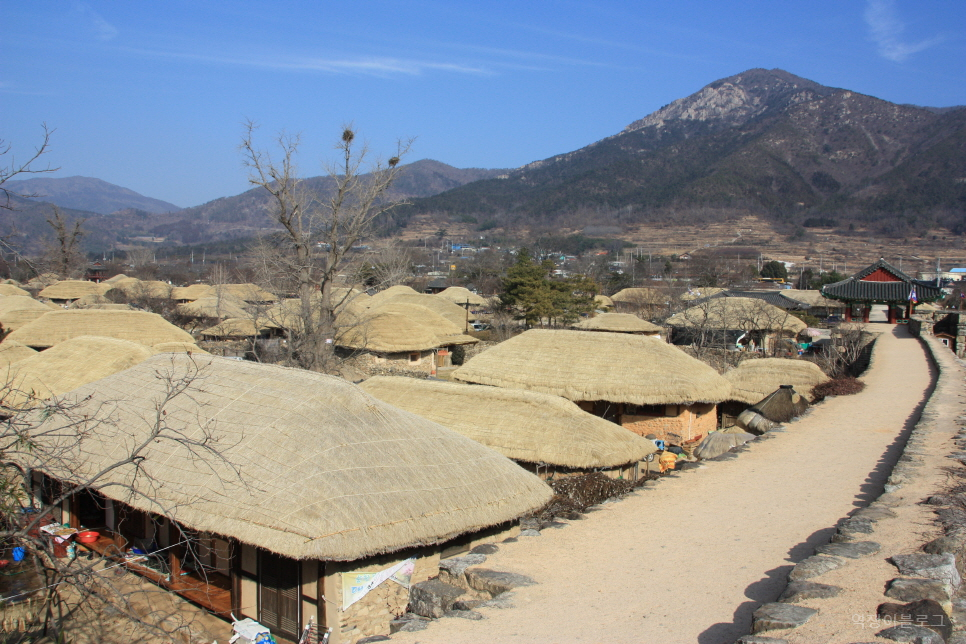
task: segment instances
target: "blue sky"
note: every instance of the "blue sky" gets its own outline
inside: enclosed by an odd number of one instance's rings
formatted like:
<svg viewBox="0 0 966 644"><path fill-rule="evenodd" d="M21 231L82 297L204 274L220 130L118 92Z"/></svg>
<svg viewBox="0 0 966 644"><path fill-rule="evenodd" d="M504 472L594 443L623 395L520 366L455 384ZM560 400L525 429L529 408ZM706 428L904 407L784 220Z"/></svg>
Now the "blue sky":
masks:
<svg viewBox="0 0 966 644"><path fill-rule="evenodd" d="M305 176L319 175L343 123L352 122L374 150L388 156L398 138L416 137L410 161L428 157L459 167L513 167L582 147L715 80L755 67L780 68L826 85L843 87L895 102L937 106L966 104L966 2L950 1L873 0L632 2L464 2L458 1L356 2L207 2L168 0L164 3L35 0L0 3L0 134L20 157L38 141L43 121L56 130L48 162L62 168L55 176L89 175L186 207L248 189L237 147L246 118L260 123L259 139L266 145L279 129L303 134L301 169Z"/></svg>

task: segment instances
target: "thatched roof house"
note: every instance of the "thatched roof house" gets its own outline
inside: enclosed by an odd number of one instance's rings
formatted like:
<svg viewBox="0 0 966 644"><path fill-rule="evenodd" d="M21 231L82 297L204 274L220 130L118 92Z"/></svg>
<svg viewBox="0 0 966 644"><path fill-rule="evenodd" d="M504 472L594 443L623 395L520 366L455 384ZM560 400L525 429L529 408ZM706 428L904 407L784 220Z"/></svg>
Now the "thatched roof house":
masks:
<svg viewBox="0 0 966 644"><path fill-rule="evenodd" d="M0 343L0 366L6 366L24 359L37 353L37 351L15 341L6 340Z"/></svg>
<svg viewBox="0 0 966 644"><path fill-rule="evenodd" d="M376 313L368 314L350 326L347 326L336 341L337 346L380 353L405 353L431 350L441 345L439 338L427 328L399 313Z"/></svg>
<svg viewBox="0 0 966 644"><path fill-rule="evenodd" d="M139 311L88 310L76 310L51 311L11 333L7 338L38 349L51 347L65 340L84 335L104 336L133 341L150 346L164 342L194 342L191 335L166 321L160 315Z"/></svg>
<svg viewBox="0 0 966 644"><path fill-rule="evenodd" d="M673 343L681 345L696 345L734 350L743 348L762 349L777 352L783 339L792 339L808 327L804 322L790 313L759 299L736 297L716 297L705 299L693 306L667 319L665 324L671 328L670 339ZM788 346L789 351L798 347Z"/></svg>
<svg viewBox="0 0 966 644"><path fill-rule="evenodd" d="M110 287L105 285L83 280L65 280L53 284L40 291L38 297L45 298L57 303L68 303L86 295L93 294L101 295Z"/></svg>
<svg viewBox="0 0 966 644"><path fill-rule="evenodd" d="M512 459L533 464L542 463L558 467L579 469L620 467L640 461L656 450L654 443L633 434L614 424L585 412L572 402L556 396L523 390L471 385L413 378L380 376L371 378L360 385L368 393L390 404L440 424L489 447Z"/></svg>
<svg viewBox="0 0 966 644"><path fill-rule="evenodd" d="M419 295L419 293L409 286L403 285L394 285L382 291L380 291L372 295L373 303L389 298L401 295Z"/></svg>
<svg viewBox="0 0 966 644"><path fill-rule="evenodd" d="M610 309L615 306L614 301L609 296L603 295L595 295L594 300L598 308L603 309Z"/></svg>
<svg viewBox="0 0 966 644"><path fill-rule="evenodd" d="M396 313L404 316L426 328L439 338L441 346L452 345L471 344L478 343L478 339L463 333L463 327L455 324L438 313L421 305L404 302L396 298L384 301L370 308L366 314L370 317L388 313Z"/></svg>
<svg viewBox="0 0 966 644"><path fill-rule="evenodd" d="M110 282L110 288L117 289L125 293L125 295L131 298L139 298L170 299L174 287L166 282L155 280L145 281L132 277L126 277L122 279Z"/></svg>
<svg viewBox="0 0 966 644"><path fill-rule="evenodd" d="M178 311L183 315L202 318L212 318L219 319L252 317L246 309L247 303L240 299L226 293L220 296L216 295L211 295L178 305Z"/></svg>
<svg viewBox="0 0 966 644"><path fill-rule="evenodd" d="M464 287L452 286L435 295L440 297L463 307L472 306L487 306L487 300L479 295Z"/></svg>
<svg viewBox="0 0 966 644"><path fill-rule="evenodd" d="M530 390L560 396L579 403L581 408L625 426L640 434L662 434L668 439L690 440L711 430L716 425L715 404L729 397L731 387L714 369L655 337L630 334L589 331L531 329L474 357L452 374L455 381Z"/></svg>
<svg viewBox="0 0 966 644"><path fill-rule="evenodd" d="M44 303L27 296L7 296L0 298L0 327L6 332L13 331L49 312L56 310L63 310L60 306L49 303Z"/></svg>
<svg viewBox="0 0 966 644"><path fill-rule="evenodd" d="M647 335L660 335L662 328L635 315L627 313L603 313L590 318L581 319L572 326L576 329L595 331L604 331L620 333L629 333Z"/></svg>
<svg viewBox="0 0 966 644"><path fill-rule="evenodd" d="M266 337L280 330L279 326L267 320L259 320L257 325L252 318L228 318L216 325L200 331L201 336L208 339L231 340Z"/></svg>
<svg viewBox="0 0 966 644"><path fill-rule="evenodd" d="M668 300L668 296L664 293L656 289L645 287L632 287L623 289L612 295L611 300L616 305L626 305L634 307L649 306L664 306Z"/></svg>
<svg viewBox="0 0 966 644"><path fill-rule="evenodd" d="M437 313L456 325L462 330L466 328L467 321L469 317L468 311L460 306L440 297L433 295L415 293L411 294L401 294L388 297L380 297L382 293L372 297L370 308L392 301L398 303L416 304L427 308Z"/></svg>
<svg viewBox="0 0 966 644"><path fill-rule="evenodd" d="M187 302L210 296L214 294L211 285L201 283L197 283L184 287L173 287L171 294L171 298L179 302Z"/></svg>
<svg viewBox="0 0 966 644"><path fill-rule="evenodd" d="M183 342L163 342L152 346L156 353L173 353L208 354L208 352L202 349L193 343Z"/></svg>
<svg viewBox="0 0 966 644"><path fill-rule="evenodd" d="M51 310L31 309L23 309L21 310L15 310L0 314L0 326L6 332L15 331L44 315Z"/></svg>
<svg viewBox="0 0 966 644"><path fill-rule="evenodd" d="M732 385L731 399L752 405L758 403L782 385L791 385L800 393L813 401L812 389L816 386L828 381L829 377L814 363L806 360L771 358L744 360L735 368L724 374L725 379Z"/></svg>
<svg viewBox="0 0 966 644"><path fill-rule="evenodd" d="M3 283L4 284L0 284L0 296L25 296L29 297L30 293L16 285Z"/></svg>
<svg viewBox="0 0 966 644"><path fill-rule="evenodd" d="M63 394L76 388L134 366L153 356L157 351L142 344L108 337L79 336L60 343L45 351L36 353L11 365L8 375L16 389L24 395L14 395L15 401L6 400L7 405L27 402L27 392L32 392L40 400Z"/></svg>
<svg viewBox="0 0 966 644"><path fill-rule="evenodd" d="M436 576L442 544L458 537L501 526L544 505L552 495L548 486L503 456L444 427L383 403L345 380L312 372L213 357L158 355L126 371L85 386L66 395L93 417L109 405L112 422L68 428L56 414L38 429L59 428L70 442L72 432L92 430L79 444L76 462L45 473L70 484L119 460L146 438L157 400L168 392L160 373L199 378L197 386L166 404L165 422L196 442L211 438L218 457L166 439L148 443L136 480L130 467L109 471L103 491L110 514L94 506L89 520L118 533L117 539L157 538L161 547L179 545L169 534L187 534L205 567L205 577L183 570L175 557L171 575L185 574L199 590L193 599L221 614L251 617L294 641L310 619L342 633L342 642L388 632L392 613L406 611L408 588L389 582L348 605L343 598L343 573L378 572L415 557L412 583ZM149 513L162 513L169 517L155 524ZM133 483L142 494L130 494L124 486ZM294 599L282 590L296 588ZM302 602L302 593L317 602Z"/></svg>
<svg viewBox="0 0 966 644"><path fill-rule="evenodd" d="M691 301L706 298L720 294L726 291L728 289L717 287L698 287L687 291L686 291L679 296L679 299L683 301Z"/></svg>

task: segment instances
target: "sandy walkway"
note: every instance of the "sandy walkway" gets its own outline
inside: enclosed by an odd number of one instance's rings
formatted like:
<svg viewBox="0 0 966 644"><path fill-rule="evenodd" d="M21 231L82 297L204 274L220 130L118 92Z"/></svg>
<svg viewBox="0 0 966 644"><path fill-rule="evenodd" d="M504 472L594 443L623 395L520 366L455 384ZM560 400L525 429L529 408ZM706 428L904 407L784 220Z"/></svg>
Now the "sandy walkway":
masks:
<svg viewBox="0 0 966 644"><path fill-rule="evenodd" d="M452 618L438 621L422 632L395 634L393 641L452 644L485 642L580 643L645 642L727 644L749 631L752 611L762 603L775 600L793 563L812 554L814 546L827 542L838 519L878 496L898 453L900 438L913 425L933 377L921 346L904 328L873 325L872 330L882 330L872 367L865 377L867 389L857 396L830 400L774 437L757 443L736 460L714 463L659 484L621 502L608 505L567 527L505 545L487 561L486 567L531 575L540 585L517 590L514 609L481 609L487 619L474 622Z"/></svg>

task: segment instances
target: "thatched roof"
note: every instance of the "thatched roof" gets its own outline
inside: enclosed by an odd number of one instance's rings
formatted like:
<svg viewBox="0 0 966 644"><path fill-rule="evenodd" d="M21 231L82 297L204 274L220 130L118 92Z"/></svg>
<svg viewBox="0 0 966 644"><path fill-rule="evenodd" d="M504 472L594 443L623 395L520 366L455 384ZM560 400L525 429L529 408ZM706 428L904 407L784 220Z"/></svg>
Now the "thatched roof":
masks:
<svg viewBox="0 0 966 644"><path fill-rule="evenodd" d="M372 316L387 313L397 313L406 317L431 331L445 345L475 343L479 340L463 333L464 329L437 313L421 305L402 302L395 298L392 298L376 305L369 309L367 315Z"/></svg>
<svg viewBox="0 0 966 644"><path fill-rule="evenodd" d="M728 298L707 299L700 304L689 308L669 318L666 322L667 326L677 327L737 330L782 331L797 334L805 330L807 326L802 320L779 308L758 299L736 297Z"/></svg>
<svg viewBox="0 0 966 644"><path fill-rule="evenodd" d="M10 366L8 376L16 390L25 395L14 395L12 400L4 400L7 405L27 402L27 392L32 392L37 398L44 399L63 394L76 388L129 368L146 360L157 352L152 348L139 343L105 337L80 336L62 342L47 350L35 354L17 362Z"/></svg>
<svg viewBox="0 0 966 644"><path fill-rule="evenodd" d="M169 323L159 315L140 311L88 310L73 310L51 311L11 333L7 338L35 348L51 347L65 340L84 335L91 335L118 338L151 345L172 341L193 342L193 338L185 331Z"/></svg>
<svg viewBox="0 0 966 644"><path fill-rule="evenodd" d="M597 295L593 298L599 308L614 308L614 301L609 296L603 295Z"/></svg>
<svg viewBox="0 0 966 644"><path fill-rule="evenodd" d="M35 309L27 310L16 310L0 314L0 326L6 332L10 332L15 331L28 324L51 311L47 311Z"/></svg>
<svg viewBox="0 0 966 644"><path fill-rule="evenodd" d="M30 288L43 288L56 283L60 280L59 276L53 273L44 273L29 280L25 285Z"/></svg>
<svg viewBox="0 0 966 644"><path fill-rule="evenodd" d="M15 341L6 340L0 343L0 366L5 366L17 362L37 353L37 351L29 347L27 347Z"/></svg>
<svg viewBox="0 0 966 644"><path fill-rule="evenodd" d="M200 332L200 336L212 338L249 338L257 336L267 331L280 328L275 324L266 320L260 320L257 328L252 318L229 318L216 325L208 328Z"/></svg>
<svg viewBox="0 0 966 644"><path fill-rule="evenodd" d="M185 445L166 440L148 443L137 481L143 494L130 496L124 487L102 487L103 494L148 512L165 509L188 529L212 532L298 560L352 560L411 547L445 542L459 535L510 521L545 504L552 495L549 487L505 457L442 426L387 405L340 378L299 370L220 358L165 354L68 394L68 400L83 401L74 415L103 413L102 406L109 405L114 422L98 424L80 446L73 468L47 472L70 482L117 462L146 437L157 400L167 392L163 375L187 376L200 369L194 388L166 405L165 423L182 431L189 440L203 441L208 431L221 458L189 451ZM133 473L129 467L111 471L104 482L131 483ZM61 426L65 421L56 415L37 431Z"/></svg>
<svg viewBox="0 0 966 644"><path fill-rule="evenodd" d="M48 312L52 310L64 310L59 306L41 302L28 296L6 296L0 298L0 316L13 311L30 310L35 310L43 312Z"/></svg>
<svg viewBox="0 0 966 644"><path fill-rule="evenodd" d="M379 301L399 295L419 295L419 293L410 287L405 285L394 285L382 291L380 291L372 295L373 304Z"/></svg>
<svg viewBox="0 0 966 644"><path fill-rule="evenodd" d="M111 288L115 288L120 290L130 297L143 297L163 299L169 299L174 287L165 282L156 280L150 281L143 281L139 279L131 277L126 277L111 283Z"/></svg>
<svg viewBox="0 0 966 644"><path fill-rule="evenodd" d="M782 385L751 408L769 420L778 423L788 422L806 411L809 405L807 398L798 393L791 385Z"/></svg>
<svg viewBox="0 0 966 644"><path fill-rule="evenodd" d="M792 299L800 301L805 303L812 307L845 308L845 303L836 300L832 300L824 297L820 290L810 290L786 289L781 291L782 294Z"/></svg>
<svg viewBox="0 0 966 644"><path fill-rule="evenodd" d="M399 313L382 313L378 312L367 315L350 324L346 324L335 342L339 346L379 353L397 353L413 351L423 351L436 348L442 345L441 340L427 328Z"/></svg>
<svg viewBox="0 0 966 644"><path fill-rule="evenodd" d="M211 295L178 305L178 311L184 315L196 317L216 318L218 319L251 317L246 310L246 302L227 293L220 295Z"/></svg>
<svg viewBox="0 0 966 644"><path fill-rule="evenodd" d="M7 284L0 284L0 296L30 296L29 292L13 284Z"/></svg>
<svg viewBox="0 0 966 644"><path fill-rule="evenodd" d="M669 298L666 294L656 289L644 287L637 287L633 288L625 288L611 296L611 300L615 303L622 303L632 305L653 305L660 306L664 305Z"/></svg>
<svg viewBox="0 0 966 644"><path fill-rule="evenodd" d="M213 287L215 293L228 294L248 303L264 303L277 301L278 297L255 284L247 283L241 284L224 284Z"/></svg>
<svg viewBox="0 0 966 644"><path fill-rule="evenodd" d="M573 468L615 467L639 461L657 450L653 442L642 438L613 423L583 411L574 403L557 396L521 390L399 377L378 376L363 382L360 386L374 396L390 404L442 425L483 444L514 460Z"/></svg>
<svg viewBox="0 0 966 644"><path fill-rule="evenodd" d="M214 294L212 285L198 283L183 287L175 287L172 289L171 298L180 301L193 301L205 297L210 296Z"/></svg>
<svg viewBox="0 0 966 644"><path fill-rule="evenodd" d="M828 381L829 377L814 363L804 360L771 358L744 360L735 368L724 374L732 387L731 399L754 405L773 392L781 385L791 385L801 393L813 401L812 390L815 386Z"/></svg>
<svg viewBox="0 0 966 644"><path fill-rule="evenodd" d="M102 294L111 287L110 286L89 281L81 280L64 280L48 286L39 292L38 297L56 300L73 300L91 294Z"/></svg>
<svg viewBox="0 0 966 644"><path fill-rule="evenodd" d="M603 313L590 318L581 319L573 325L576 329L599 331L605 331L625 333L658 334L662 331L661 327L628 313Z"/></svg>
<svg viewBox="0 0 966 644"><path fill-rule="evenodd" d="M468 314L467 310L445 299L433 295L413 293L396 295L389 298L377 298L378 294L371 299L371 308L383 304L389 301L419 305L434 311L462 329L465 327Z"/></svg>
<svg viewBox="0 0 966 644"><path fill-rule="evenodd" d="M457 304L463 306L467 303L474 306L484 306L488 303L486 299L464 287L452 286L435 295Z"/></svg>
<svg viewBox="0 0 966 644"><path fill-rule="evenodd" d="M208 352L202 349L195 344L186 342L163 342L153 346L154 351L158 353L177 353L208 354Z"/></svg>
<svg viewBox="0 0 966 644"><path fill-rule="evenodd" d="M704 402L715 403L728 399L730 385L714 369L655 337L618 333L566 330L531 329L474 357L453 373L453 380L555 394L574 401L608 401L642 405Z"/></svg>
<svg viewBox="0 0 966 644"><path fill-rule="evenodd" d="M692 289L690 292L686 291L679 296L679 299L683 301L690 301L713 296L724 292L728 289L717 287L698 287Z"/></svg>
<svg viewBox="0 0 966 644"><path fill-rule="evenodd" d="M91 294L85 295L75 300L70 304L70 308L86 308L95 307L98 305L111 304L112 302L102 294L92 293Z"/></svg>
<svg viewBox="0 0 966 644"><path fill-rule="evenodd" d="M128 279L128 276L122 273L102 281L104 283L113 284L122 280Z"/></svg>

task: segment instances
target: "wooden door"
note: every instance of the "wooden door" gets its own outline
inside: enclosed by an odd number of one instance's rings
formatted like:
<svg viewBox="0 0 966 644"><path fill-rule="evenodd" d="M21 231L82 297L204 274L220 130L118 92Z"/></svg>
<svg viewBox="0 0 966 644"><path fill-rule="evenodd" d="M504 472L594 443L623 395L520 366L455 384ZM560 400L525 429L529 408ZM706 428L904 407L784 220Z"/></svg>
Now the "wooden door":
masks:
<svg viewBox="0 0 966 644"><path fill-rule="evenodd" d="M274 633L297 640L300 630L300 565L297 561L259 550L259 622L271 629Z"/></svg>

